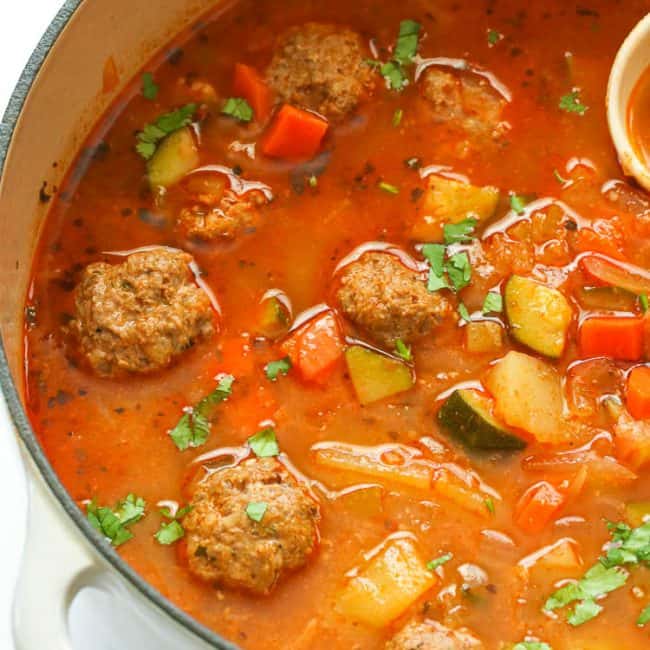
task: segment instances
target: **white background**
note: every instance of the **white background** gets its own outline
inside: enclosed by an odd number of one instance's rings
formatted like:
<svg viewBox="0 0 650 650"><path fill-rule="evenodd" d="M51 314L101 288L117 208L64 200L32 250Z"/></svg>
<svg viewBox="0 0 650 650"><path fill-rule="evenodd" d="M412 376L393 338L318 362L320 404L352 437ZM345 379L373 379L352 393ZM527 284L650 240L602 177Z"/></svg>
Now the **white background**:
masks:
<svg viewBox="0 0 650 650"><path fill-rule="evenodd" d="M2 512L3 530L0 536L0 649L8 650L14 647L11 639L10 620L12 594L18 570L24 535L26 504L25 487L22 467L13 435L4 418L0 417L0 492L2 496ZM41 36L56 13L63 0L18 0L14 1L0 0L2 8L0 20L0 111L4 112L8 100L24 66Z"/></svg>

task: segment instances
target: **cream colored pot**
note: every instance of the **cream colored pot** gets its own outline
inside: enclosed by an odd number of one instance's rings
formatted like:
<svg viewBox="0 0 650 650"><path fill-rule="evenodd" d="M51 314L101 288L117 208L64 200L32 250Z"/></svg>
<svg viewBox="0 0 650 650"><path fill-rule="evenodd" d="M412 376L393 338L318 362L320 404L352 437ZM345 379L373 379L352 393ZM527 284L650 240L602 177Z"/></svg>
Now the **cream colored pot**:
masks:
<svg viewBox="0 0 650 650"><path fill-rule="evenodd" d="M14 93L0 128L0 329L2 344L0 355L0 381L11 415L0 412L0 417L11 417L21 442L30 481L30 522L21 577L16 596L14 621L16 646L21 650L70 650L66 615L73 596L85 585L100 584L114 596L116 604L139 617L140 624L164 641L157 647L182 649L221 648L235 649L172 605L131 570L86 521L57 478L43 454L23 410L22 312L28 287L31 259L48 207L39 191L59 186L67 168L98 116L113 100L123 86L151 56L175 34L220 2L199 0L68 0L46 33L30 61ZM116 69L120 82L109 90L103 84L106 69ZM121 640L121 621L115 620L115 642L126 649Z"/></svg>

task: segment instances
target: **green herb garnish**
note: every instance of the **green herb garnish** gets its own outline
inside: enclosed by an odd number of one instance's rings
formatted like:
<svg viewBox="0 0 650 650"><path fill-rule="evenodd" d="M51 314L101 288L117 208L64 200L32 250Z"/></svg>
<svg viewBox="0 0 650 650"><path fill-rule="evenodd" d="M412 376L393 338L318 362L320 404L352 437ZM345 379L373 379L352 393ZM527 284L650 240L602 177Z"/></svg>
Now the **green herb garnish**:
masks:
<svg viewBox="0 0 650 650"><path fill-rule="evenodd" d="M456 223L448 223L443 225L444 242L448 245L456 243L465 243L473 239L473 233L478 221L474 218L468 218Z"/></svg>
<svg viewBox="0 0 650 650"><path fill-rule="evenodd" d="M428 562L426 566L428 570L433 571L439 567L443 565L454 558L452 553L447 553L440 556Z"/></svg>
<svg viewBox="0 0 650 650"><path fill-rule="evenodd" d="M580 114L582 117L589 108L581 102L581 101L578 89L562 96L558 105L560 109L566 112Z"/></svg>
<svg viewBox="0 0 650 650"><path fill-rule="evenodd" d="M484 500L485 505L488 511L493 515L495 514L495 505L493 499L487 496Z"/></svg>
<svg viewBox="0 0 650 650"><path fill-rule="evenodd" d="M249 518L253 521L257 522L261 522L268 508L268 504L264 502L249 502L246 507L246 513Z"/></svg>
<svg viewBox="0 0 650 650"><path fill-rule="evenodd" d="M568 180L561 176L561 175L557 169L554 169L553 174L555 178L558 182L559 183L563 185L569 182Z"/></svg>
<svg viewBox="0 0 650 650"><path fill-rule="evenodd" d="M487 32L487 41L490 46L494 46L503 38L502 34L497 31L493 29L489 29Z"/></svg>
<svg viewBox="0 0 650 650"><path fill-rule="evenodd" d="M551 646L546 643L540 642L533 642L526 641L517 643L513 646L512 650L552 650Z"/></svg>
<svg viewBox="0 0 650 650"><path fill-rule="evenodd" d="M155 84L152 73L148 72L144 72L142 76L142 95L147 99L152 101L156 99L159 89L158 85Z"/></svg>
<svg viewBox="0 0 650 650"><path fill-rule="evenodd" d="M641 612L637 620L637 625L642 627L646 625L646 624L650 622L650 605L647 605Z"/></svg>
<svg viewBox="0 0 650 650"><path fill-rule="evenodd" d="M510 194L510 207L516 214L520 216L525 213L525 206L530 202L527 198L521 195L514 194Z"/></svg>
<svg viewBox="0 0 650 650"><path fill-rule="evenodd" d="M117 503L115 510L108 507L98 506L94 500L87 504L86 508L88 520L92 526L108 539L113 546L117 547L130 540L134 536L128 528L144 517L146 504L143 499L133 494L129 494L126 498Z"/></svg>
<svg viewBox="0 0 650 650"><path fill-rule="evenodd" d="M269 362L264 368L266 376L270 381L276 381L279 375L281 374L285 376L287 375L292 366L291 360L288 356L279 360Z"/></svg>
<svg viewBox="0 0 650 650"><path fill-rule="evenodd" d="M176 110L161 116L152 124L147 124L137 136L137 140L136 149L141 156L147 160L153 156L159 143L167 136L180 129L191 124L192 118L196 110L196 104L189 104Z"/></svg>
<svg viewBox="0 0 650 650"><path fill-rule="evenodd" d="M482 309L483 314L494 313L498 313L502 312L503 308L503 299L501 294L497 292L489 292L485 297Z"/></svg>
<svg viewBox="0 0 650 650"><path fill-rule="evenodd" d="M452 286L456 292L469 285L470 283L472 272L471 264L467 252L461 252L451 256L448 261L446 267L447 273Z"/></svg>
<svg viewBox="0 0 650 650"><path fill-rule="evenodd" d="M262 458L278 456L279 454L279 447L274 429L270 427L267 427L248 439L248 444L257 457Z"/></svg>
<svg viewBox="0 0 650 650"><path fill-rule="evenodd" d="M211 426L210 419L212 408L229 397L232 392L233 376L225 375L220 380L214 391L205 397L193 408L188 409L173 429L168 433L180 451L190 448L195 448L205 443L209 435Z"/></svg>
<svg viewBox="0 0 650 650"><path fill-rule="evenodd" d="M317 175L313 174L308 178L308 183L311 188L316 188L318 185L318 180Z"/></svg>
<svg viewBox="0 0 650 650"><path fill-rule="evenodd" d="M393 127L397 127L401 124L403 117L403 110L400 108L395 111L393 115L392 122Z"/></svg>
<svg viewBox="0 0 650 650"><path fill-rule="evenodd" d="M242 122L250 122L253 117L253 110L249 103L243 98L232 97L227 99L221 111L222 114L232 117Z"/></svg>
<svg viewBox="0 0 650 650"><path fill-rule="evenodd" d="M159 511L162 516L170 521L162 521L159 529L154 536L157 541L162 545L170 545L178 541L184 537L185 531L180 521L192 510L192 506L189 505L179 509L174 516L168 508L164 508Z"/></svg>
<svg viewBox="0 0 650 650"><path fill-rule="evenodd" d="M398 195L400 191L398 187L383 181L378 182L378 187L385 192L394 195Z"/></svg>
<svg viewBox="0 0 650 650"><path fill-rule="evenodd" d="M464 303L460 302L458 306L458 313L462 320L466 322L471 322L471 317L469 313L467 308Z"/></svg>
<svg viewBox="0 0 650 650"><path fill-rule="evenodd" d="M445 276L445 260L446 248L441 244L425 244L422 249L423 255L429 264L429 276L427 288L429 292L434 292L440 289L450 288Z"/></svg>
<svg viewBox="0 0 650 650"><path fill-rule="evenodd" d="M407 362L412 361L412 352L410 346L408 346L400 339L395 340L395 348L396 352L401 358Z"/></svg>
<svg viewBox="0 0 650 650"><path fill-rule="evenodd" d="M647 312L649 308L649 302L648 295L644 293L643 293L638 296L639 304L643 313Z"/></svg>
<svg viewBox="0 0 650 650"><path fill-rule="evenodd" d="M404 65L412 63L414 58L417 53L419 37L421 26L419 23L413 20L408 19L400 22L399 33L394 53L394 59L398 62Z"/></svg>

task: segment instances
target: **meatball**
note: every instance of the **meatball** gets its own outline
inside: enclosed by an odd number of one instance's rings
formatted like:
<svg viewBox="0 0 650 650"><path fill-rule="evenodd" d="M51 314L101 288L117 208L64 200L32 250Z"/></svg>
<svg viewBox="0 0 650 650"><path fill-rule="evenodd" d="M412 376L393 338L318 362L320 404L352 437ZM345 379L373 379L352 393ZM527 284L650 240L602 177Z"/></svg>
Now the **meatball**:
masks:
<svg viewBox="0 0 650 650"><path fill-rule="evenodd" d="M239 234L254 230L260 221L260 208L267 204L270 196L270 189L261 183L246 181L237 178L233 181L233 173L212 173L208 174L194 174L187 182L184 190L188 196L184 206L180 210L177 217L177 224L187 237L207 241L219 239L228 240L236 238Z"/></svg>
<svg viewBox="0 0 650 650"><path fill-rule="evenodd" d="M374 84L374 73L365 61L369 55L359 35L349 29L331 24L308 23L288 30L280 38L273 58L266 74L267 80L282 101L313 110L331 119L341 118L356 108L363 96L371 90Z"/></svg>
<svg viewBox="0 0 650 650"><path fill-rule="evenodd" d="M110 377L122 372L147 373L164 368L196 342L210 337L214 332L214 312L208 295L195 284L189 265L192 259L188 253L159 248L131 254L122 264L93 263L84 269L75 297L76 314L71 324L71 330L76 336L83 354L98 375Z"/></svg>
<svg viewBox="0 0 650 650"><path fill-rule="evenodd" d="M422 83L422 94L428 100L434 120L448 125L452 128L464 131L468 136L475 137L487 136L497 138L503 133L505 127L501 120L501 115L506 103L489 84L486 80L476 75L467 73L459 74L450 72L433 65L425 71Z"/></svg>
<svg viewBox="0 0 650 650"><path fill-rule="evenodd" d="M189 570L200 579L261 594L269 594L284 572L302 567L314 551L319 537L317 524L320 518L318 505L275 458L249 460L237 466L216 471L199 484L191 500L193 508L184 520L186 535ZM252 503L267 505L260 521L256 521L247 514L247 506Z"/></svg>
<svg viewBox="0 0 650 650"><path fill-rule="evenodd" d="M377 342L392 348L397 339L408 342L432 331L451 311L448 301L440 294L429 292L417 271L409 269L394 254L379 252L366 253L357 261L351 264L344 270L337 296L343 313L356 325L366 332Z"/></svg>
<svg viewBox="0 0 650 650"><path fill-rule="evenodd" d="M386 644L386 650L479 650L484 647L479 640L467 631L454 631L434 621L425 621L420 623L412 622L405 627Z"/></svg>

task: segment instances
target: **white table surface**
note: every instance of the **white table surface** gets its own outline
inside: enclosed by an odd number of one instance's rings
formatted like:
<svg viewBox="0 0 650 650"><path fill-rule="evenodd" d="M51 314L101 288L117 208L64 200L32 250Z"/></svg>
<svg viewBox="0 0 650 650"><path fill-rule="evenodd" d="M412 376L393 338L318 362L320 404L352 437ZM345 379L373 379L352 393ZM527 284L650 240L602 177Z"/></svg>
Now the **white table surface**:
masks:
<svg viewBox="0 0 650 650"><path fill-rule="evenodd" d="M0 648L8 650L14 647L11 637L10 618L13 589L17 575L24 537L26 502L25 484L22 467L13 433L4 422L0 419L0 494L4 495L2 501L3 533L0 537ZM2 4L0 24L0 110L3 112L20 74L32 51L61 4L63 0L18 0L9 2L5 0Z"/></svg>

